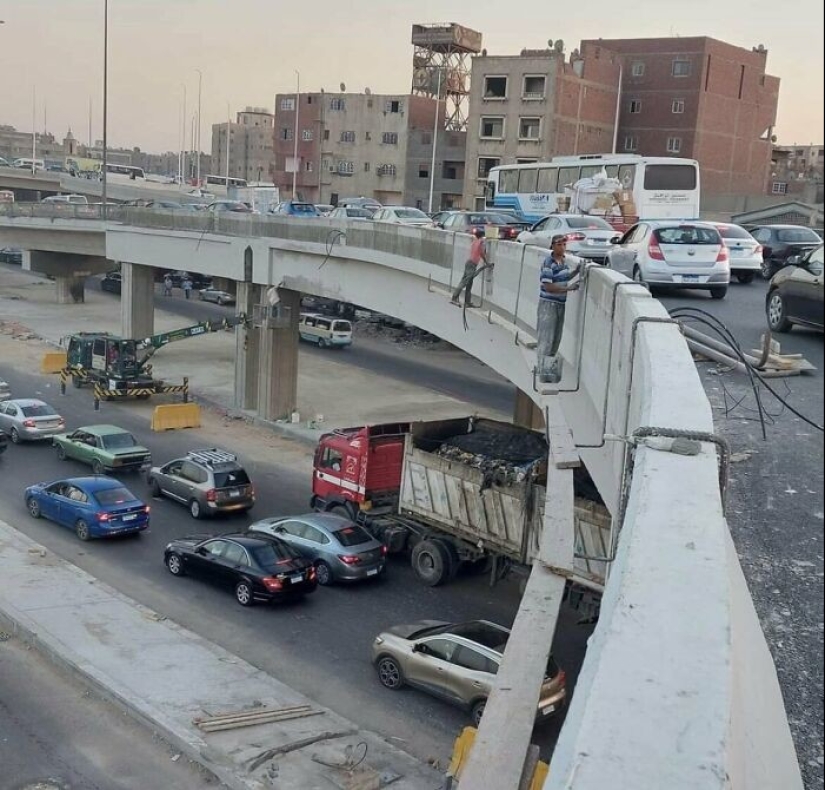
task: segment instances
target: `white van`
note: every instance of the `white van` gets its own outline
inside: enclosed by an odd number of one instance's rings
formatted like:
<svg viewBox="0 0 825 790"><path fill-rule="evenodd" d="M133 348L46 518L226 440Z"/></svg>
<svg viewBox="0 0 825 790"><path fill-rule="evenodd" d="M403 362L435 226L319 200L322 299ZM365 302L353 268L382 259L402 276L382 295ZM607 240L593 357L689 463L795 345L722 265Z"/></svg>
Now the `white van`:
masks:
<svg viewBox="0 0 825 790"><path fill-rule="evenodd" d="M352 344L352 325L350 321L317 314L302 314L299 323L299 335L302 340L315 343L321 348L331 347L342 348Z"/></svg>
<svg viewBox="0 0 825 790"><path fill-rule="evenodd" d="M31 170L34 166L34 170L45 170L45 165L44 160L40 159L24 158L19 158L13 161L12 167L22 169L27 169Z"/></svg>
<svg viewBox="0 0 825 790"><path fill-rule="evenodd" d="M63 194L46 197L40 203L47 204L59 204L82 205L88 205L88 200L85 195L75 194Z"/></svg>

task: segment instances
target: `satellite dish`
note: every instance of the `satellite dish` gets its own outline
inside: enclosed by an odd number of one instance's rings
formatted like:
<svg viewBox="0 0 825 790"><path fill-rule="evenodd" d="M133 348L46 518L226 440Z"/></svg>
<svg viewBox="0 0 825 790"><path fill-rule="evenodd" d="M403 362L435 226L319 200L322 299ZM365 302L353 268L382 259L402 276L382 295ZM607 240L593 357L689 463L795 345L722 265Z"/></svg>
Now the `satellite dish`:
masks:
<svg viewBox="0 0 825 790"><path fill-rule="evenodd" d="M346 86L344 82L341 82L340 85L340 91L343 92L341 93L346 92Z"/></svg>
<svg viewBox="0 0 825 790"><path fill-rule="evenodd" d="M558 39L553 46L556 52L560 53L564 51L564 42L562 39Z"/></svg>
<svg viewBox="0 0 825 790"><path fill-rule="evenodd" d="M364 90L365 94L369 96L370 94L371 96L371 89L368 87L367 86Z"/></svg>

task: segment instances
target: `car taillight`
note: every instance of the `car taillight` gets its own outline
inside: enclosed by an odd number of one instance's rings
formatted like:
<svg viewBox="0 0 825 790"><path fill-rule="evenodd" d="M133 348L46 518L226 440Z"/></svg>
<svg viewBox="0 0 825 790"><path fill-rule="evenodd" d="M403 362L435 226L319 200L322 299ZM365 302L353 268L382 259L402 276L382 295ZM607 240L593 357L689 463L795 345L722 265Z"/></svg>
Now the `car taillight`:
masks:
<svg viewBox="0 0 825 790"><path fill-rule="evenodd" d="M311 567L308 571L307 574L307 578L310 582L315 580L317 575L315 567Z"/></svg>
<svg viewBox="0 0 825 790"><path fill-rule="evenodd" d="M382 556L387 556L388 552L388 547L385 545L384 544L381 548L381 552Z"/></svg>
<svg viewBox="0 0 825 790"><path fill-rule="evenodd" d="M560 669L555 679L562 686L566 686L566 672L564 669Z"/></svg>
<svg viewBox="0 0 825 790"><path fill-rule="evenodd" d="M343 562L348 565L353 565L361 563L361 558L356 555L338 555L339 559Z"/></svg>
<svg viewBox="0 0 825 790"><path fill-rule="evenodd" d="M27 419L22 422L23 426L28 428L32 428L36 427L36 423L33 419Z"/></svg>
<svg viewBox="0 0 825 790"><path fill-rule="evenodd" d="M757 244L753 251L755 255L756 254L760 255L763 253L763 249L762 245Z"/></svg>
<svg viewBox="0 0 825 790"><path fill-rule="evenodd" d="M654 260L664 261L665 259L661 249L658 243L652 237L648 246L648 253L650 258Z"/></svg>
<svg viewBox="0 0 825 790"><path fill-rule="evenodd" d="M253 498L255 497L255 490L254 486L250 485L248 487L248 495Z"/></svg>
<svg viewBox="0 0 825 790"><path fill-rule="evenodd" d="M209 502L215 502L217 498L217 492L215 489L211 489L206 492L206 500Z"/></svg>
<svg viewBox="0 0 825 790"><path fill-rule="evenodd" d="M717 256L716 262L719 263L727 262L729 259L729 254L727 246L723 242Z"/></svg>
<svg viewBox="0 0 825 790"><path fill-rule="evenodd" d="M569 241L582 241L587 238L585 234L580 232L570 233L566 234L566 239Z"/></svg>
<svg viewBox="0 0 825 790"><path fill-rule="evenodd" d="M96 514L97 520L101 522L106 522L110 520L110 515L104 512L100 512Z"/></svg>
<svg viewBox="0 0 825 790"><path fill-rule="evenodd" d="M150 506L147 505L143 507L143 512L147 514L149 514L151 509Z"/></svg>
<svg viewBox="0 0 825 790"><path fill-rule="evenodd" d="M58 419L58 424L62 426L63 425L65 425L65 421L62 417Z"/></svg>
<svg viewBox="0 0 825 790"><path fill-rule="evenodd" d="M283 586L282 580L276 577L269 576L263 578L262 581L263 584L267 590L273 592L282 590Z"/></svg>

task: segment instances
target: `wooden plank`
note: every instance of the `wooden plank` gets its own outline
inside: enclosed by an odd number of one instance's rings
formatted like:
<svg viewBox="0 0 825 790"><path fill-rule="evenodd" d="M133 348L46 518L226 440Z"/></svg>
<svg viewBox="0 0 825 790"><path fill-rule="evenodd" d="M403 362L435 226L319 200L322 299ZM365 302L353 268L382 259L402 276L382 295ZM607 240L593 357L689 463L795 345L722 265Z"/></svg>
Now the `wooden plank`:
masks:
<svg viewBox="0 0 825 790"><path fill-rule="evenodd" d="M563 416L560 405L555 397L548 398L547 429L550 448L551 463L558 469L569 469L581 466L581 460L573 438L572 433Z"/></svg>

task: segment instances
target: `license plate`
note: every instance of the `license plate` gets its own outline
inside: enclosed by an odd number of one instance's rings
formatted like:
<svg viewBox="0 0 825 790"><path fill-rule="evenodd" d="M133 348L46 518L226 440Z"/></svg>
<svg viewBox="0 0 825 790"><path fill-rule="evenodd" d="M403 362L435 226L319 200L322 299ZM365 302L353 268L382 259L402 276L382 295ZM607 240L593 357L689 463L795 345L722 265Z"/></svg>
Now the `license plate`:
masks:
<svg viewBox="0 0 825 790"><path fill-rule="evenodd" d="M699 275L682 275L682 283L699 283Z"/></svg>
<svg viewBox="0 0 825 790"><path fill-rule="evenodd" d="M137 518L137 514L131 514L127 515L124 515L122 518L123 521L131 521L136 519Z"/></svg>
<svg viewBox="0 0 825 790"><path fill-rule="evenodd" d="M555 712L556 708L556 706L554 705L551 705L541 708L541 713L545 715Z"/></svg>
<svg viewBox="0 0 825 790"><path fill-rule="evenodd" d="M374 569L367 571L367 577L375 576L378 574L379 570L378 569Z"/></svg>
<svg viewBox="0 0 825 790"><path fill-rule="evenodd" d="M302 574L297 574L299 575L294 575L290 577L290 581L293 583L297 583L301 582L305 579L304 578Z"/></svg>
<svg viewBox="0 0 825 790"><path fill-rule="evenodd" d="M230 497L233 498L237 498L241 496L241 492L236 490L230 492Z"/></svg>

